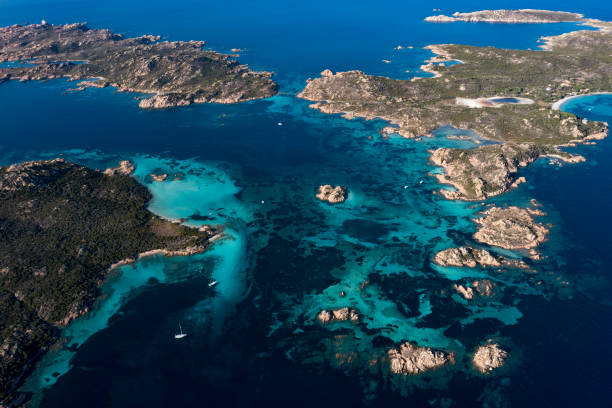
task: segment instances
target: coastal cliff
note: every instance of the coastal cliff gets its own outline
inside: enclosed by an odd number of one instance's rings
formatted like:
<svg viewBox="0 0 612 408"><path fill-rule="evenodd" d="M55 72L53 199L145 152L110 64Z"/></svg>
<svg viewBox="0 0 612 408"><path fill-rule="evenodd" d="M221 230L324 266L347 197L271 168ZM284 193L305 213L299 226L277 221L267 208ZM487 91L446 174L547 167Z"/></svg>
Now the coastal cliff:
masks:
<svg viewBox="0 0 612 408"><path fill-rule="evenodd" d="M21 163L0 168L0 293L0 356L0 401L9 401L33 364L57 338L60 328L88 311L98 294L98 289L111 269L136 258L138 254L184 255L205 251L215 233L215 229L201 230L189 228L162 219L147 211L146 206L151 197L147 189L125 174L133 171L133 165L125 160L119 167L104 173L59 159Z"/></svg>
<svg viewBox="0 0 612 408"><path fill-rule="evenodd" d="M202 49L204 41L160 41L160 37L148 35L135 38L126 38L109 30L91 29L84 23L53 25L44 23L24 26L16 25L0 28L0 61L29 62L8 68L0 68L0 83L6 80L44 80L64 77L73 80L93 80L79 83L78 88L112 86L123 92L134 92L154 95L140 101L140 108L167 108L207 102L234 103L273 96L279 87L270 79L271 72L255 72L226 55Z"/></svg>

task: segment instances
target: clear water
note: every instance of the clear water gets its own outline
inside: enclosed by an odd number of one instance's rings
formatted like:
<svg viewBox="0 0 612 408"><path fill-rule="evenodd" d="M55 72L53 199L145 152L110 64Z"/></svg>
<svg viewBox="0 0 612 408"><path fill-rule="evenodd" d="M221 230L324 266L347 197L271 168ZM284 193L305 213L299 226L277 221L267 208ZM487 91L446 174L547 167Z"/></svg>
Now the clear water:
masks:
<svg viewBox="0 0 612 408"><path fill-rule="evenodd" d="M529 182L492 202L525 206L532 197L541 202L547 214L542 221L552 223L551 239L541 247L546 259L533 266L535 273L434 267L430 258L441 249L470 242L480 204L443 201L431 193L440 187L429 174L440 170L428 164L429 150L440 146L471 148L484 142L472 133L445 127L419 142L393 137L384 140L378 132L385 124L321 114L293 95L324 68L335 70L357 69L402 79L422 74L418 67L432 55L421 46L447 42L536 49L538 36L559 34L574 28L571 24L534 25L428 24L421 20L432 12L430 6L391 2L314 2L288 5L277 1L224 4L198 1L167 2L7 1L0 3L0 25L45 19L53 23L83 21L130 35L160 34L171 40L204 39L213 50L246 49L239 59L258 69L273 70L282 92L273 98L237 105L209 105L155 112L139 110L133 95L102 88L63 94L72 84L62 80L37 83L8 82L0 86L0 145L4 164L30 158L63 156L99 169L130 157L137 165L135 177L152 191L151 211L196 226L209 223L226 225L226 237L205 254L184 258L151 258L123 268L104 287L105 294L89 315L64 329L66 346L47 355L25 386L43 407L90 406L273 406L402 405L441 406L441 398L450 398L459 407L494 406L498 398L519 406L606 406L610 401L606 390L612 363L605 353L612 338L609 286L611 219L606 216L610 199L610 140L576 149L590 160L583 165L552 167L541 161L523 171ZM458 362L450 369L420 378L394 379L382 368L369 362L393 343L405 340L456 350ZM487 338L500 339L513 356L505 370L486 378L475 375L469 365L469 352ZM487 277L499 285L503 295L491 303L471 304L453 294L452 284ZM571 100L563 109L594 120L610 120L610 97ZM361 323L321 327L315 319L319 310L350 305L360 311ZM575 10L597 18L612 19L612 10L600 2L566 3L542 1L529 7ZM347 202L332 207L313 198L318 184L346 185L350 193ZM518 6L496 1L462 3L462 10ZM178 343L173 337L180 321L188 336ZM168 182L152 182L150 173L169 173ZM455 12L456 3L441 2L442 13ZM342 362L349 353L357 354L350 363ZM207 286L211 278L220 282L213 289Z"/></svg>
<svg viewBox="0 0 612 408"><path fill-rule="evenodd" d="M494 98L490 100L497 103L518 103L519 101L518 99L514 98Z"/></svg>

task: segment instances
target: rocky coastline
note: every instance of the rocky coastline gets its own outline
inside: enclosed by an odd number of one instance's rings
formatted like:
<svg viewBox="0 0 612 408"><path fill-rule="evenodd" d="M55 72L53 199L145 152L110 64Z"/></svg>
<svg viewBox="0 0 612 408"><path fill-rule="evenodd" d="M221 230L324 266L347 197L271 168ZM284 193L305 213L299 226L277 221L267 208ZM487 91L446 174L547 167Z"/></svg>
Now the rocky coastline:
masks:
<svg viewBox="0 0 612 408"><path fill-rule="evenodd" d="M516 187L526 180L522 177L515 177L519 168L524 167L533 162L540 156L540 150L534 145L523 145L504 144L483 146L473 149L459 149L439 148L432 152L430 159L433 164L444 169L444 173L434 175L440 184L450 184L455 190L442 189L438 192L447 199L476 200L482 200L502 194Z"/></svg>
<svg viewBox="0 0 612 408"><path fill-rule="evenodd" d="M425 46L434 54L420 69L434 76L404 80L371 75L355 70L335 73L326 68L318 78L309 79L298 97L312 101L311 108L330 114L340 114L345 118L382 119L389 125L381 130L382 135L393 133L418 141L444 125L471 131L489 142L471 149L439 148L430 151L430 163L442 169L430 173L441 184L449 186L433 193L445 199L482 202L510 191L526 181L519 171L542 157L569 163L583 162L585 157L564 152L562 148L602 140L608 133L608 124L589 120L557 110L566 97L609 91L612 64L607 56L612 52L612 23L584 18L581 14L538 10L489 10L479 12L430 17L426 21L439 22L543 23L574 22L598 28L598 31L584 30L540 39L546 51L515 50L447 44ZM550 227L535 220L544 213L533 208L491 206L474 221L478 227L472 238L481 245L515 251L516 257L498 255L488 249L473 246L469 243L440 251L433 256L432 262L438 266L480 268L502 272L503 268L530 271L531 262L541 259L537 249L548 237ZM387 351L391 372L397 374L418 374L442 367L454 361L454 353L420 346L407 342ZM505 295L494 280L485 278L453 282L451 291L470 304L490 304ZM503 366L508 354L500 345L489 342L478 347L472 356L473 367L484 375ZM323 311L325 321L331 321L329 312ZM450 65L449 60L462 62Z"/></svg>
<svg viewBox="0 0 612 408"><path fill-rule="evenodd" d="M0 401L4 404L14 400L16 390L33 365L58 338L61 328L77 318L87 313L99 294L99 289L111 270L146 256L158 255L173 256L185 256L205 251L219 235L219 230L211 227L194 229L161 219L148 211L146 206L151 197L147 190L129 175L135 169L131 162L123 161L116 167L103 172L94 170L60 159L20 163L0 168L0 228L17 228L21 232L0 241L0 301L2 308L0 340Z"/></svg>
<svg viewBox="0 0 612 408"><path fill-rule="evenodd" d="M122 92L133 92L153 95L140 100L139 106L144 109L159 109L189 105L195 103L235 103L273 96L278 89L269 72L255 72L231 58L234 56L203 50L204 41L161 41L160 37L148 35L135 38L126 38L109 30L91 29L84 23L58 25L44 24L16 25L0 28L0 62L15 61L32 61L26 65L0 69L0 83L7 80L25 81L64 78L71 80L94 80L80 82L75 90L82 90L88 87L102 87L111 86Z"/></svg>
<svg viewBox="0 0 612 408"><path fill-rule="evenodd" d="M547 23L574 22L578 22L582 20L584 16L582 14L558 11L541 10L531 9L519 9L517 10L484 10L472 12L454 12L452 16L440 15L426 17L424 21L438 23L456 22L460 21L475 23L479 22L494 23L532 23L536 24Z"/></svg>

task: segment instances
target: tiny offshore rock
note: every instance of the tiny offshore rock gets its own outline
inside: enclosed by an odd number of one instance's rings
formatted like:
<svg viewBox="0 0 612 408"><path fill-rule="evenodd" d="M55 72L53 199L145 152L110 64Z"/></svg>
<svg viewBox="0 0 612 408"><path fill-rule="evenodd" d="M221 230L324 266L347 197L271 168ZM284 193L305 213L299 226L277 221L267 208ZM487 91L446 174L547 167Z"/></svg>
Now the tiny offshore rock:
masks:
<svg viewBox="0 0 612 408"><path fill-rule="evenodd" d="M163 182L168 178L168 174L152 174L154 173L150 174L151 179L157 182Z"/></svg>
<svg viewBox="0 0 612 408"><path fill-rule="evenodd" d="M398 347L390 349L387 354L390 362L390 369L393 374L410 374L415 375L419 374L442 367L449 363L454 363L454 353L426 347L421 347L409 342L405 342Z"/></svg>
<svg viewBox="0 0 612 408"><path fill-rule="evenodd" d="M333 204L341 203L345 201L347 192L346 188L339 186L335 187L331 185L321 185L318 189L316 196L317 199Z"/></svg>
<svg viewBox="0 0 612 408"><path fill-rule="evenodd" d="M462 296L465 300L472 300L479 296L483 298L491 298L497 296L497 285L490 280L486 279L480 280L475 280L471 282L471 284L462 285L457 283L453 284L453 289Z"/></svg>
<svg viewBox="0 0 612 408"><path fill-rule="evenodd" d="M496 343L489 343L484 345L479 346L474 354L472 361L475 368L483 374L487 374L494 370L503 366L508 355L509 354Z"/></svg>

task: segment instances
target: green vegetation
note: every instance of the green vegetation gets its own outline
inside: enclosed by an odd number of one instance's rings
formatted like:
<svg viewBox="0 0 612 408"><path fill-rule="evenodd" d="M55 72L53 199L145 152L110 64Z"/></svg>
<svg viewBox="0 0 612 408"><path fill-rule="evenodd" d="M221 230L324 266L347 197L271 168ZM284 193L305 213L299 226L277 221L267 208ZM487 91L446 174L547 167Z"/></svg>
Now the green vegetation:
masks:
<svg viewBox="0 0 612 408"><path fill-rule="evenodd" d="M554 147L605 130L605 125L595 122L582 123L575 116L550 110L551 103L573 93L608 91L612 89L612 30L579 31L550 40L551 51L516 50L458 45L437 45L431 47L437 55L427 67L428 71L436 73L437 77L402 80L371 76L358 71L342 72L332 76L326 76L310 81L300 96L309 100L326 102L318 105L319 109L329 113L347 113L366 118L379 117L398 126L402 134L416 136L428 134L441 125L450 124L459 128L473 130L484 137L501 141L536 144L541 147ZM531 104L473 108L458 104L456 98L476 99L494 96L521 97L536 101ZM446 67L441 62L448 60L459 60L464 63Z"/></svg>
<svg viewBox="0 0 612 408"><path fill-rule="evenodd" d="M112 176L61 160L26 163L0 168L0 325L2 362L0 366L0 400L7 397L31 363L55 339L56 327L64 324L84 313L93 302L111 264L152 249L180 250L189 247L207 245L208 234L172 223L151 214L145 207L151 196L146 189L129 176L121 175Z"/></svg>

